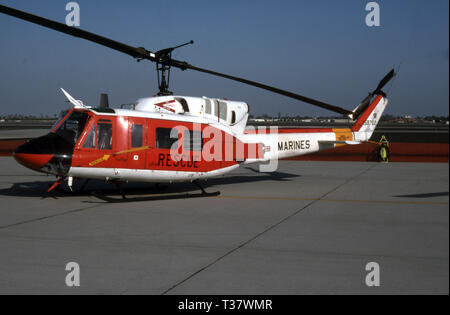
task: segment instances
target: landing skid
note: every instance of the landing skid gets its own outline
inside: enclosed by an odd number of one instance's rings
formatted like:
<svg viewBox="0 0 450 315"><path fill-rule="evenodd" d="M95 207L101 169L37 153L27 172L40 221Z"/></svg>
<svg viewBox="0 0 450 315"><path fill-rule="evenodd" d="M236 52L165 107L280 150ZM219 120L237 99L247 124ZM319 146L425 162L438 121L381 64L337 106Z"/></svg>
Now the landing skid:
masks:
<svg viewBox="0 0 450 315"><path fill-rule="evenodd" d="M142 197L132 197L134 198L127 197L119 185L116 187L120 190L121 198L112 197L104 195L100 192L93 192L92 195L104 201L109 202L113 202L117 203L124 202L152 201L164 200L187 199L192 198L215 197L220 195L220 191L209 193L205 191L200 182L196 180L192 182L201 190L201 193L193 193L159 194L150 196Z"/></svg>

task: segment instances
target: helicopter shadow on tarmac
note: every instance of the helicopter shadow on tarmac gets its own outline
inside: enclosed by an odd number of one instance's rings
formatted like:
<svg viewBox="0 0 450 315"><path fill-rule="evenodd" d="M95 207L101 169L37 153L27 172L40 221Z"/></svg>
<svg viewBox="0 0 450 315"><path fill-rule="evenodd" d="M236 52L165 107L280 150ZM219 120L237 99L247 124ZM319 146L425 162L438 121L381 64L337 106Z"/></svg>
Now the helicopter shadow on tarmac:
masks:
<svg viewBox="0 0 450 315"><path fill-rule="evenodd" d="M87 203L108 202L126 202L149 201L181 199L211 197L218 196L221 192L207 192L203 190L199 192L196 192L202 189L190 182L167 184L137 183L123 183L119 186L108 184L103 181L95 180L89 181L82 190L84 180L79 180L74 182L74 192L70 191L66 186L58 188L51 192L47 192L48 188L53 184L53 181L34 181L18 183L14 183L10 188L4 189L0 189L0 196L28 197L45 199L48 198L57 199L78 196L95 197L99 199L98 201L82 201ZM201 181L202 185L205 189L213 189L214 187L232 184L268 181L289 181L293 178L301 177L301 175L280 172L264 173L260 173L252 168L247 167L245 173L240 173ZM256 173L251 175L250 171Z"/></svg>

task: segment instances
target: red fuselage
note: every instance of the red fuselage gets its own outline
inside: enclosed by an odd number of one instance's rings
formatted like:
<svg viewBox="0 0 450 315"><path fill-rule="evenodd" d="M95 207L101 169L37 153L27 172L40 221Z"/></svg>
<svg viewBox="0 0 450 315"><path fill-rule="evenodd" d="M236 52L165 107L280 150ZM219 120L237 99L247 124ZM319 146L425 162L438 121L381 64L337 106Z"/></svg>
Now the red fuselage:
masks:
<svg viewBox="0 0 450 315"><path fill-rule="evenodd" d="M233 166L249 158L258 158L263 155L262 148L257 144L244 144L231 135L217 129L212 133L209 125L180 121L128 116L121 116L98 112L94 110L73 109L64 113L48 135L31 140L15 150L14 157L18 162L31 169L62 177L66 177L71 167L82 168L99 168L191 172L208 172ZM233 156L223 159L206 158L216 154L219 149L222 155L230 145L234 147ZM178 154L173 152L173 144L178 141L183 147ZM235 149L242 146L243 150ZM204 131L207 126L209 132ZM219 132L221 137L216 137Z"/></svg>

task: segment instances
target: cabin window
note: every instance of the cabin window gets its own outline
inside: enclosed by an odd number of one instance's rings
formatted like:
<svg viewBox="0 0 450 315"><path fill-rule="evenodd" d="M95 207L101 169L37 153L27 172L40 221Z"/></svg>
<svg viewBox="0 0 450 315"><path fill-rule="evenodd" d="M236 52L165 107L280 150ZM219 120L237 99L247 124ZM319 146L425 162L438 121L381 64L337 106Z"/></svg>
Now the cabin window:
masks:
<svg viewBox="0 0 450 315"><path fill-rule="evenodd" d="M236 122L236 115L235 111L231 111L231 124L235 124Z"/></svg>
<svg viewBox="0 0 450 315"><path fill-rule="evenodd" d="M97 148L101 150L112 150L112 124L110 123L98 123L98 133L97 137L98 139Z"/></svg>
<svg viewBox="0 0 450 315"><path fill-rule="evenodd" d="M211 114L211 109L212 111L211 105L211 101L209 99L205 99L206 106L205 113L207 114Z"/></svg>
<svg viewBox="0 0 450 315"><path fill-rule="evenodd" d="M176 134L177 136L175 137L171 137L172 128L156 128L156 147L162 149L171 149L174 143L178 141L178 137L178 133L177 132L175 133L176 129L175 128L174 134Z"/></svg>
<svg viewBox="0 0 450 315"><path fill-rule="evenodd" d="M87 136L85 142L84 140L83 148L95 148L95 142L96 144L95 137L95 125L93 125Z"/></svg>
<svg viewBox="0 0 450 315"><path fill-rule="evenodd" d="M194 151L201 152L203 148L203 142L202 133L203 132L199 131L186 130L184 136L184 149L190 151Z"/></svg>
<svg viewBox="0 0 450 315"><path fill-rule="evenodd" d="M143 146L143 125L137 125L133 124L131 128L131 147L134 148L139 148Z"/></svg>

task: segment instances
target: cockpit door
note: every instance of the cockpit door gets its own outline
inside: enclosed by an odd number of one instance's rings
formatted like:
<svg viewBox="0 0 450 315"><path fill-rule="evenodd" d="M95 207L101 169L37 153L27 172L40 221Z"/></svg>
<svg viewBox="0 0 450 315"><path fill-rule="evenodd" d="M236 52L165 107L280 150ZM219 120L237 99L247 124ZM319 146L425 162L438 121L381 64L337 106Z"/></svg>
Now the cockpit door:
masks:
<svg viewBox="0 0 450 315"><path fill-rule="evenodd" d="M73 166L78 167L89 167L112 168L117 164L117 159L114 154L119 148L115 139L115 117L105 117L91 116L87 123L82 135L75 147L73 163Z"/></svg>

